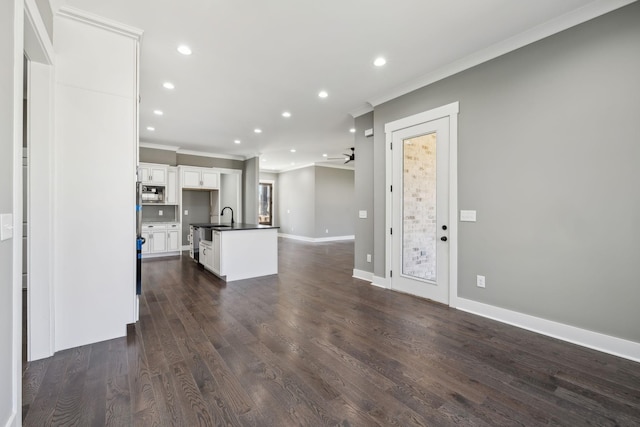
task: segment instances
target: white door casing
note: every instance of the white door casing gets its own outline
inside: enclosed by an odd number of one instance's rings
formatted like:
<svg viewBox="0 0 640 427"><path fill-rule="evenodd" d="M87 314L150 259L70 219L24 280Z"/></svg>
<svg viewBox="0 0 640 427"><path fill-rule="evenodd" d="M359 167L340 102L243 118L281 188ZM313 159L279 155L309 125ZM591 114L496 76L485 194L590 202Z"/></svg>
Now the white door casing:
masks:
<svg viewBox="0 0 640 427"><path fill-rule="evenodd" d="M457 298L457 127L458 102L391 122L385 125L386 141L387 196L386 231L386 271L389 288L431 299L455 307ZM438 180L436 240L428 240L437 254L437 279L433 272L422 275L411 271L402 262L403 255L399 252L403 241L403 228L405 224L402 219L403 175L403 148L406 141L419 142L425 139L412 139L421 135L432 135L437 133L437 162ZM447 241L442 241L440 237L446 237ZM416 275L422 277L418 279L411 277ZM443 225L447 226L446 230L441 229Z"/></svg>

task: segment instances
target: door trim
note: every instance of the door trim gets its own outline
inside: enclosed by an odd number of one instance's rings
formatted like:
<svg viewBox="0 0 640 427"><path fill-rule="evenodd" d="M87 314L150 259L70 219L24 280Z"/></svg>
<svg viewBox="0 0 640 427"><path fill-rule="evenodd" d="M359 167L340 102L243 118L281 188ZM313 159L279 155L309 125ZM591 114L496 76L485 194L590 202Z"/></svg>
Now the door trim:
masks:
<svg viewBox="0 0 640 427"><path fill-rule="evenodd" d="M457 144L458 136L457 132L458 122L459 102L454 102L443 106L396 120L385 124L385 134L386 182L385 199L386 203L385 258L385 275L388 279L388 287L393 289L393 279L390 275L392 264L392 252L393 244L390 232L392 225L393 202L391 193L393 160L391 145L393 138L393 132L409 127L441 118L448 117L450 137L449 146L450 153L449 158L449 297L448 306L457 307L458 291L458 228L457 213L458 209L457 200Z"/></svg>

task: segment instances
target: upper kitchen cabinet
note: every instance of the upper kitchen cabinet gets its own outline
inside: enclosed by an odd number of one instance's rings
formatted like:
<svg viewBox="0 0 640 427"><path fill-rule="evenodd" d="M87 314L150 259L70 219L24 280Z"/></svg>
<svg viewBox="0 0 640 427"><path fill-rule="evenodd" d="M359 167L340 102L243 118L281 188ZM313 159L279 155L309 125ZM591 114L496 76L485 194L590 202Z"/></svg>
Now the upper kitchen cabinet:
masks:
<svg viewBox="0 0 640 427"><path fill-rule="evenodd" d="M167 179L166 190L165 203L174 205L178 203L178 169L175 167L169 167L167 170Z"/></svg>
<svg viewBox="0 0 640 427"><path fill-rule="evenodd" d="M180 166L179 168L181 172L181 187L189 189L219 189L219 173L207 168L190 167Z"/></svg>
<svg viewBox="0 0 640 427"><path fill-rule="evenodd" d="M139 177L140 181L144 184L165 185L167 184L167 178L168 172L167 167L163 165L140 163L139 168Z"/></svg>

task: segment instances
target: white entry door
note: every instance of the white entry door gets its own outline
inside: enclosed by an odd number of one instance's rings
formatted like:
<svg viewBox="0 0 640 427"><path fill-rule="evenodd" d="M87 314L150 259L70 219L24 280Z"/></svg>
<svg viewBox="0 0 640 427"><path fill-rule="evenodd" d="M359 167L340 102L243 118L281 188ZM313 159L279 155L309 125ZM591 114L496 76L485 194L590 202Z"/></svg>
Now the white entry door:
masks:
<svg viewBox="0 0 640 427"><path fill-rule="evenodd" d="M391 132L392 148L392 199L391 262L391 288L443 303L449 304L449 257L450 213L449 199L450 195L449 178L450 150L450 117L448 116L414 124Z"/></svg>

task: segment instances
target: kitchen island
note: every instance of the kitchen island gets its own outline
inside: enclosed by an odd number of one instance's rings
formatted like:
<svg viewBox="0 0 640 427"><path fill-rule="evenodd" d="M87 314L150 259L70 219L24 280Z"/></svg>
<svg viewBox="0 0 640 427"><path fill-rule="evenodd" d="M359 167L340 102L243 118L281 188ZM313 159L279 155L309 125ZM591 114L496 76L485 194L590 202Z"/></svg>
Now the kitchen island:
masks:
<svg viewBox="0 0 640 427"><path fill-rule="evenodd" d="M231 281L276 274L278 273L278 254L277 227L264 225L239 223L231 224L205 224L199 223L190 225L201 232L193 234L192 241L197 244L199 255L194 258L208 270L224 280Z"/></svg>

